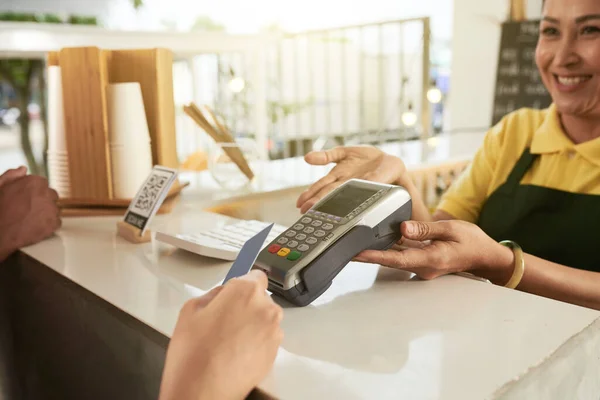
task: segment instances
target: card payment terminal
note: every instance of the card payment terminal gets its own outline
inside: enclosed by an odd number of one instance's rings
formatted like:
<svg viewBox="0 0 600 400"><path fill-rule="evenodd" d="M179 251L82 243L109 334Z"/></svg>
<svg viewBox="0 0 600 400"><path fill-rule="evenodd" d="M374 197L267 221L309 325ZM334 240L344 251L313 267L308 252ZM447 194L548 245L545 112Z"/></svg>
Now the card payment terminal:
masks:
<svg viewBox="0 0 600 400"><path fill-rule="evenodd" d="M310 209L293 225L276 238L261 251L253 267L267 272L269 283L268 290L297 306L306 306L316 299L328 289L336 275L360 252L367 249L386 250L401 238L400 223L411 218L412 204L409 193L402 187L354 179L346 182L323 198Z"/></svg>

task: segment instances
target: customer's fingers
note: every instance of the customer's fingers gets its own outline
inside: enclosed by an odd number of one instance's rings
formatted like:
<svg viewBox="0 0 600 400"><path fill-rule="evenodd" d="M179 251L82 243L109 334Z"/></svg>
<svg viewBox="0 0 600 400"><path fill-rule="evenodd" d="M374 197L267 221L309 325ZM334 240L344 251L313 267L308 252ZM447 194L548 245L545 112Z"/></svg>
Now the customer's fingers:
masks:
<svg viewBox="0 0 600 400"><path fill-rule="evenodd" d="M1 175L0 176L0 187L13 181L23 177L27 175L27 169L24 165L20 167L15 169L10 169Z"/></svg>
<svg viewBox="0 0 600 400"><path fill-rule="evenodd" d="M195 309L206 307L222 290L224 286L218 286L201 296L196 298L193 300L193 304Z"/></svg>
<svg viewBox="0 0 600 400"><path fill-rule="evenodd" d="M59 196L56 190L50 188L48 191L48 195L52 201L56 202L59 200Z"/></svg>
<svg viewBox="0 0 600 400"><path fill-rule="evenodd" d="M268 287L268 278L265 272L259 269L253 269L247 274L239 278L239 279L252 281L257 283L259 287L259 289L261 289L266 291Z"/></svg>

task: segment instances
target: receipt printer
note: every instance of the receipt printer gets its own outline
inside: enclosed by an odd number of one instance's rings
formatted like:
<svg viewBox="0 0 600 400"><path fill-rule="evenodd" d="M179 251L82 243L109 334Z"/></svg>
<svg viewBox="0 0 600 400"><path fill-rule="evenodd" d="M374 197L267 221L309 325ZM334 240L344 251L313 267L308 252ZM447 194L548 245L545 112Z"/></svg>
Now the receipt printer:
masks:
<svg viewBox="0 0 600 400"><path fill-rule="evenodd" d="M269 280L268 290L297 306L307 306L327 290L338 273L360 252L367 249L386 250L401 238L400 223L411 218L412 204L409 193L403 187L353 179L340 186L318 202L292 226L266 246L259 255L253 267L265 271Z"/></svg>

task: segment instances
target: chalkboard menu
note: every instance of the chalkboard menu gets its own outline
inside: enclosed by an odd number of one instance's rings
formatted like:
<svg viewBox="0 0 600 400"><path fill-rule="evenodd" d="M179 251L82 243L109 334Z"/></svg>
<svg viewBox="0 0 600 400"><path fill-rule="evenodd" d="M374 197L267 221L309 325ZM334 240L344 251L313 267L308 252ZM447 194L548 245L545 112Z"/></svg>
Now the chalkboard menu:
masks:
<svg viewBox="0 0 600 400"><path fill-rule="evenodd" d="M520 108L527 107L539 109L548 107L552 101L546 89L541 80L539 72L535 63L535 56L536 46L539 34L539 21L535 20L503 23L497 71L492 121L492 125L496 124L507 114Z"/></svg>

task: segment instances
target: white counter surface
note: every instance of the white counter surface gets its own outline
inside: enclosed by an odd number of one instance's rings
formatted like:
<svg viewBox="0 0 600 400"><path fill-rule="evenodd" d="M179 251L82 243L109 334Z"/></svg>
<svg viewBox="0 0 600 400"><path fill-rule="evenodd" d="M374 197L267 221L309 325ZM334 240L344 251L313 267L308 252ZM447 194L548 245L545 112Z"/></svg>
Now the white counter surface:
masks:
<svg viewBox="0 0 600 400"><path fill-rule="evenodd" d="M600 316L599 312L554 301L458 276L449 276L430 281L420 281L407 274L374 265L351 263L337 277L328 291L307 308L285 308L283 324L285 337L272 372L259 387L267 393L283 399L355 398L434 399L476 399L493 398L500 389L526 378L530 370L554 365L554 353L561 350L560 362L579 363L586 354L567 350L574 337L592 329L592 325ZM62 228L55 237L25 249L25 253L167 336L171 336L181 305L190 298L201 294L220 284L231 264L179 251L157 242L135 245L115 236L117 217L64 219ZM171 214L156 217L151 229L179 232L210 228L228 221L228 217L201 211L210 201L200 201L201 195L197 187L184 194L182 201ZM271 220L282 223L295 219L299 214L290 202L297 192L271 193L268 201L261 201ZM269 200L281 205L275 210L267 205ZM549 393L560 398L560 390ZM555 380L545 385L559 385Z"/></svg>

